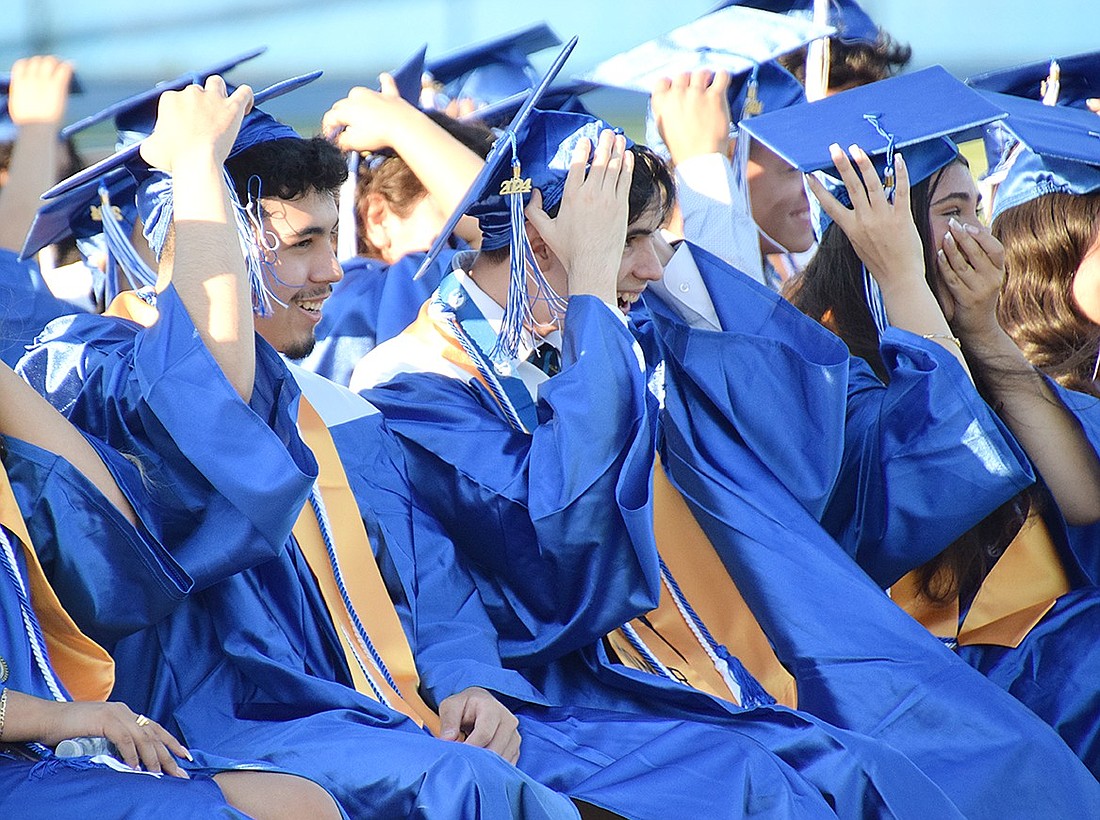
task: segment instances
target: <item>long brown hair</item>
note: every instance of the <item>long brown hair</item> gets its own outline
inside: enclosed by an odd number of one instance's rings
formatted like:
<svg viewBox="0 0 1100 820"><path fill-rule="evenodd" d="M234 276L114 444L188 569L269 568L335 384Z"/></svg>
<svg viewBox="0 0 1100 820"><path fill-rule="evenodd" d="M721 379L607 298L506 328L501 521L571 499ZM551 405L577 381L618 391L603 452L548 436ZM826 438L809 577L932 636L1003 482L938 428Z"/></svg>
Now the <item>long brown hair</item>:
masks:
<svg viewBox="0 0 1100 820"><path fill-rule="evenodd" d="M1094 379L1098 351L1100 347L1100 325L1089 320L1078 307L1072 291L1074 275L1100 232L1100 194L1080 195L1050 193L1005 210L994 221L992 231L1005 247L1006 279L998 309L998 320L1034 366L1067 388L1100 397L1100 385Z"/></svg>
<svg viewBox="0 0 1100 820"><path fill-rule="evenodd" d="M795 306L837 334L846 344L853 355L865 360L885 383L890 379L879 352L879 336L864 295L863 265L850 242L836 224L826 230L815 256L803 271L788 282L783 293ZM969 601L992 566L1019 529L1032 503L1032 493L1026 491L1007 502L917 570L920 593L929 600L942 603L958 595L964 601ZM911 209L923 245L926 280L935 293L940 287L935 256L935 241L931 234L929 207L943 173L942 169L911 188Z"/></svg>

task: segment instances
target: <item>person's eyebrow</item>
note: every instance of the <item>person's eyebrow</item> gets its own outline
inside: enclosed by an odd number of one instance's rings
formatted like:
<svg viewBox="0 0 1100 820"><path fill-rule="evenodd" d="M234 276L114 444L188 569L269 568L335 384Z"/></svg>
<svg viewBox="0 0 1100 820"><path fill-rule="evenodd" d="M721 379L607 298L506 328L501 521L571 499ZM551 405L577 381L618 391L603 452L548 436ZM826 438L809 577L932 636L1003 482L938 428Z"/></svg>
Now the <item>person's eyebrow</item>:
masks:
<svg viewBox="0 0 1100 820"><path fill-rule="evenodd" d="M955 192L946 195L932 202L931 208L950 201L960 201L963 203L968 203L973 200L973 196L968 193Z"/></svg>

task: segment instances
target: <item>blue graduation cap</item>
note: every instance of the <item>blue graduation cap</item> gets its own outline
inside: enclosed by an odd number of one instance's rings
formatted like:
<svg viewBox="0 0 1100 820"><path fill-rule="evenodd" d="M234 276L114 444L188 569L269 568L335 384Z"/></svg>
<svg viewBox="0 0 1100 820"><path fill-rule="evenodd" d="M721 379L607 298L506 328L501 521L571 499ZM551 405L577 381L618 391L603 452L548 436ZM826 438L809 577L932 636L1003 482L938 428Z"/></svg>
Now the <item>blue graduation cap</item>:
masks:
<svg viewBox="0 0 1100 820"><path fill-rule="evenodd" d="M1087 99L1100 97L1100 51L1074 55L1030 63L983 73L967 79L967 84L976 89L1020 97L1055 105L1085 108Z"/></svg>
<svg viewBox="0 0 1100 820"><path fill-rule="evenodd" d="M314 81L322 75L322 71L315 71L278 82L254 94L253 107L245 119L229 156L234 156L252 145L269 140L274 132L286 138L299 136L288 126L282 125L265 113L259 110L258 106L269 100L280 97ZM118 150L114 154L63 180L44 194L42 199L50 199L78 187L88 180L102 177L110 170L125 166L133 160L139 159L140 139ZM163 91L178 89L166 86L156 89L156 100ZM147 123L148 130L143 132L145 137L151 133L155 120L155 115L153 120ZM179 89L192 83L180 83Z"/></svg>
<svg viewBox="0 0 1100 820"><path fill-rule="evenodd" d="M879 36L879 28L855 0L829 0L828 24L836 30L835 38L844 43L875 45ZM733 0L716 5L710 12L733 6L752 8L805 20L813 20L815 0Z"/></svg>
<svg viewBox="0 0 1100 820"><path fill-rule="evenodd" d="M986 101L1009 112L1004 125L1022 144L1007 160L1003 180L997 190L992 211L993 220L1005 210L1048 193L1087 194L1100 190L1100 122L1096 114L1073 107L1045 105L1034 100L991 92L980 92Z"/></svg>
<svg viewBox="0 0 1100 820"><path fill-rule="evenodd" d="M395 83L398 93L402 99L414 106L419 106L420 96L425 65L425 60L427 45L425 44L415 52L401 65L390 73Z"/></svg>
<svg viewBox="0 0 1100 820"><path fill-rule="evenodd" d="M113 117L116 122L116 130L151 133L156 116L157 103L161 94L168 90L179 90L191 84L203 85L210 76L224 74L237 66L266 52L266 47L258 47L218 63L200 71L186 72L172 80L160 82L152 88L112 104L63 128L60 135L63 139Z"/></svg>
<svg viewBox="0 0 1100 820"><path fill-rule="evenodd" d="M94 184L102 200L100 211L101 221L110 252L121 259L124 270L145 285L154 285L156 277L136 252L109 202L105 181L120 171L128 174L136 185L136 204L143 222L143 233L159 259L170 228L172 211L172 189L170 177L148 166L138 154L145 135L138 133L142 137L101 161L75 174L47 191L43 199L52 200L77 190L86 191ZM229 156L233 157L255 145L277 139L298 138L298 134L258 108L260 104L284 95L317 79L323 72L317 71L276 83L254 94L253 107L244 118ZM252 223L256 217L247 213L230 188L238 230L245 250L255 309L262 315L267 315L271 296L264 281L265 260L252 233ZM170 88L160 87L157 96Z"/></svg>
<svg viewBox="0 0 1100 820"><path fill-rule="evenodd" d="M586 80L574 79L553 84L542 96L539 103L540 110L582 114L593 116L580 99L582 95L601 87L596 83ZM490 126L502 126L510 122L530 94L529 89L482 107L460 118L464 120L474 120Z"/></svg>
<svg viewBox="0 0 1100 820"><path fill-rule="evenodd" d="M101 186L106 189L110 207L115 209L115 218L132 227L136 220L136 207L134 203L136 183L125 169L118 168L108 172L101 178L95 178L61 195L46 201L36 214L21 251L21 259L28 259L44 248L72 236L78 239L85 239L103 232Z"/></svg>
<svg viewBox="0 0 1100 820"><path fill-rule="evenodd" d="M482 250L511 246L511 285L500 336L491 356L498 361L514 356L519 346L525 321L530 315L527 279L530 274L547 300L563 308L563 301L542 277L526 239L523 210L532 190L537 187L542 193L544 209L560 202L573 146L583 137L594 138L607 126L591 117L579 114L538 111L535 107L562 67L575 46L578 38L573 37L563 48L543 78L527 98L488 154L483 167L429 249L415 278L419 278L432 266L462 217L468 214L477 217L482 230Z"/></svg>
<svg viewBox="0 0 1100 820"><path fill-rule="evenodd" d="M426 68L435 81L443 85L443 91L449 99L470 98L482 105L499 101L505 98L534 88L538 81L538 73L529 60L530 55L562 43L545 22L544 22L458 50L447 56L428 62Z"/></svg>
<svg viewBox="0 0 1100 820"><path fill-rule="evenodd" d="M1005 117L1005 111L950 75L941 65L890 78L811 103L804 103L743 121L743 129L794 167L804 172L822 171L839 178L830 156L829 146L857 144L869 155L889 185L895 151L904 153L911 183L916 184L950 162L959 153L952 138L963 140L977 135L981 126Z"/></svg>
<svg viewBox="0 0 1100 820"><path fill-rule="evenodd" d="M814 40L832 33L833 29L769 12L733 6L714 12L600 63L585 77L602 85L636 91L649 94L657 82L663 78L703 69L727 71L731 76L747 74L758 66Z"/></svg>

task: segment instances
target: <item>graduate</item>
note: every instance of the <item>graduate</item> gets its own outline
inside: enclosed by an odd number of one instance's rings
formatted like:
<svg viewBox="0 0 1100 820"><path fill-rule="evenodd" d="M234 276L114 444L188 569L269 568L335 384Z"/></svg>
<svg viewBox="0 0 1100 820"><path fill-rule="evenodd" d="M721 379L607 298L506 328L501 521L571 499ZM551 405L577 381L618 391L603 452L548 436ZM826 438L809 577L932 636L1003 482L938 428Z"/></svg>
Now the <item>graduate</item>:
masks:
<svg viewBox="0 0 1100 820"><path fill-rule="evenodd" d="M772 257L809 252L814 241L809 205L801 178L767 148L753 141L738 139L740 123L763 112L784 108L806 99L802 84L774 59L829 29L765 11L735 7L719 9L666 35L608 59L593 70L592 77L606 84L651 94L646 120L646 142L675 167L679 209L667 227L777 290L787 274L771 262Z"/></svg>
<svg viewBox="0 0 1100 820"><path fill-rule="evenodd" d="M1067 764L1086 795L1092 782L1046 727L955 660L873 588L782 486L756 490L765 502L727 499L758 523L763 538L721 536L732 545L721 560L732 564L774 540L775 562L750 571L763 575L744 587L785 596L783 606L771 606L756 593L752 610L773 615L767 638L780 643L780 662L757 627L725 610L722 631L703 610L675 566L667 579L653 544L658 487L648 489L653 467L652 414L639 361L626 329L606 303L628 308L661 277L654 236L671 197L671 184L647 151L634 149L636 194L623 251L604 246L619 266L617 285L602 288L604 305L580 296L569 283L580 249L549 250L554 223L535 207L545 200L552 211L580 181L584 158L601 125L590 118L534 112L529 132L520 132L511 177L505 145L488 177L471 192L467 212L479 215L484 235L481 255L463 259L414 326L364 359L352 381L386 414L388 424L405 443L414 482L455 540L489 608L506 656L559 702L650 713L665 711L726 724L731 713L756 722L768 714L802 724L802 764L811 745L853 736L773 704L806 696L809 703L867 731L904 742L967 813L997 797L1003 760L989 760L984 775L943 766L945 738L927 733L929 722L949 722L972 701L990 698L996 717L982 715L961 748L1001 748L982 736L1033 734ZM843 634L843 649L793 611L790 560L802 550L821 557L794 574L814 587L821 612L832 612L841 578L854 611L877 609L874 628L894 638L908 663L882 662L878 684L860 679L878 655L867 634ZM527 210L530 250L508 252L513 205L496 191L521 191L530 175L533 206ZM513 320L510 261L519 257L519 274L535 277L521 260L537 260L545 277L531 279L529 318ZM771 313L799 327L809 350L828 338L774 297L761 303L761 323ZM804 533L782 529L767 510L768 491L791 508ZM724 575L717 555L705 571L688 569L693 586ZM558 295L571 294L563 329L551 325ZM1026 787L1036 805L1050 798L1040 777ZM834 386L843 371L817 366L816 381ZM833 770L801 770L826 792ZM742 335L731 337L755 358L775 343L765 337L751 352ZM793 736L778 731L766 742L778 753ZM896 698L906 701L907 720L882 722L899 707ZM658 503L687 512L665 486ZM831 395L844 418L844 379ZM750 486L765 487L767 474L756 469ZM750 644L762 652L743 662L738 657ZM844 753L850 764L863 759L851 744ZM658 535L662 540L685 527L682 521ZM798 693L784 663L799 670ZM740 462L734 447L727 470L735 473ZM856 654L867 657L858 664L839 662ZM815 641L828 658L808 654ZM724 361L701 354L697 362Z"/></svg>
<svg viewBox="0 0 1100 820"><path fill-rule="evenodd" d="M622 715L543 708L544 698L516 673L502 669L493 632L472 584L447 555L450 548L430 516L419 507L379 415L357 396L298 368L291 377L265 343L257 343L256 386L266 379L286 385L291 422L318 459L318 478L282 561L268 561L223 582L235 598L211 586L188 612L188 658L194 666L194 617L215 615L222 648L248 677L220 684L237 687L224 696L201 684L207 699L176 709L175 718L222 750L246 749L295 771L305 771L332 790L351 814L407 812L414 798L421 811L449 816L576 816L571 803L526 779L512 764L575 798L585 814L600 809L656 819L671 802L689 812L714 814L710 796L716 783L731 796L724 809L728 816L804 817L833 815L826 799L792 769L747 737L738 744L707 725L691 726L673 718L624 723ZM230 157L227 165L243 196L251 185L273 193L263 200L272 308L256 322L262 336L288 355L309 347L315 323L302 316L325 297L339 270L329 241L337 220L333 192L344 169L337 149L322 141L305 141L263 120L280 138L260 141ZM156 317L136 295L120 303L133 315L154 320L149 335L173 319L173 296L182 270L177 229L174 285L156 296ZM202 461L210 483L228 495L216 503L241 502L240 473L216 454ZM655 760L675 764L688 750L714 747L717 733L726 741L722 755L708 755L692 768L698 787L679 793L684 781ZM179 436L211 435L205 430L149 395ZM241 358L223 355L226 377L196 374L193 384L239 383ZM247 699L241 688L262 685L267 706L225 714L226 703ZM261 618L247 591L262 582L265 612L279 606L289 623ZM272 468L255 463L243 475L257 475L259 494L270 490ZM219 404L217 426L234 437L232 400ZM309 672L283 668L289 652L304 653ZM260 742L276 736L294 750L259 753ZM110 353L128 362L143 355L114 344ZM81 416L85 390L75 404L73 417ZM156 231L153 211L145 207L146 223ZM519 721L501 703L504 698L519 712ZM139 336L134 348L147 346L148 336ZM324 712L303 712L303 702ZM97 371L107 379L110 362ZM191 439L179 443L193 453Z"/></svg>
<svg viewBox="0 0 1100 820"><path fill-rule="evenodd" d="M1032 371L995 319L994 307L1003 275L1003 251L978 218L978 192L954 144L941 135L966 131L984 117L983 107L995 117L1007 107L978 97L944 74L929 70L851 93L848 103L826 101L803 113L814 121L820 138L794 145L782 135L806 122L793 110L752 126L807 171L820 164L836 165L850 210L814 181L815 194L836 224L827 231L817 256L790 294L796 305L832 328L887 381L894 382L895 367L883 344L896 327L918 334L968 367L1044 478L1045 487L1026 488L944 546L921 535L899 543L888 572L879 548L868 542L852 554L896 601L980 671L999 663L999 682L1052 724L1095 774L1094 698L1088 688L1096 661L1084 635L1095 631L1095 594L1066 545L1065 526L1057 507L1078 523L1096 521L1098 474L1095 452L1073 416L1076 400L1059 400ZM959 490L955 477L942 471L864 478L877 456L868 449L843 472L823 520L833 526L838 508L860 493L858 483L883 482L878 492L922 499L910 509L915 534L930 522L973 508L970 495L947 495L921 510L934 486ZM871 140L873 156L897 179L891 206L868 152L853 146L850 158L827 140L836 138L849 142L868 128L861 112L874 108L891 137ZM932 418L944 413L942 400L923 408L914 401L909 409L912 426L932 447L937 440L919 414ZM936 120L911 120L911 107L931 92L945 104ZM907 143L908 161L891 156L890 142ZM837 535L851 549L854 529ZM1009 116L1008 128L1021 128L1018 117ZM917 182L910 197L909 168ZM1091 125L1092 115L1074 111ZM1044 105L1028 103L1045 114Z"/></svg>
<svg viewBox="0 0 1100 820"><path fill-rule="evenodd" d="M414 320L419 309L445 275L452 252L445 252L426 274L414 279L426 252L477 173L494 138L489 130L476 122L461 123L438 112L421 112L402 87L402 76L409 73L419 86L420 68L415 65L381 77L381 93L358 87L334 107L355 106L361 114L346 126L354 131L356 144L367 146L364 160L352 164L358 166L352 218L340 221L341 242L348 233L355 239L355 256L341 260L344 277L334 288L316 332L317 345L301 366L346 386L356 363L374 346L398 334ZM478 241L476 222L460 226L451 243L455 249L469 247L468 241Z"/></svg>
<svg viewBox="0 0 1100 820"><path fill-rule="evenodd" d="M116 670L108 654L83 633L61 605L42 568L58 579L58 592L83 607L90 601L124 596L135 610L158 606L158 598L183 594L188 581L140 522L128 498L144 502L140 478L131 464L101 442L84 438L5 365L0 365L2 456L6 467L0 485L0 556L5 630L0 652L0 806L8 817L36 817L33 807L47 805L55 817L231 817L284 818L306 809L318 817L339 817L331 798L309 781L257 770L258 762L238 763L187 750L157 723L117 702L107 703ZM104 748L84 749L79 757L59 756L52 747L71 739L98 740ZM112 561L112 556L125 553L160 556L159 567ZM112 625L125 627L135 616L133 610L115 613ZM78 559L53 565L59 555Z"/></svg>
<svg viewBox="0 0 1100 820"><path fill-rule="evenodd" d="M161 539L194 581L192 592L159 617L112 636L108 646L121 671L114 693L196 744L307 776L328 788L350 816L409 814L414 806L426 816L515 817L576 817L572 803L522 775L501 755L515 752L505 708L487 691L471 689L471 677L500 690L512 681L507 674L488 681L480 660L441 663L438 674L418 681L396 609L345 604L342 587L361 604L364 583L373 601L384 582L377 569L344 588L341 558L326 551L328 493L314 488L318 463L299 435L300 391L271 347L251 333L253 306L278 304L290 332L315 325L316 306L329 287L287 288L320 254L333 281L340 276L329 242L336 225L333 193L346 174L339 152L323 140L307 141L254 108L237 134L251 97L247 86L228 96L217 77L160 97L159 128L140 148L121 152L90 176L129 157L144 194L142 220L172 273L158 294L123 294L110 317L80 317L52 328L22 371L78 424L102 432L138 459L158 514ZM273 146L266 157L289 172L291 191L274 185L248 199L253 219L268 226L266 250L249 240L247 261L236 226L238 207L222 182L222 160L231 152L230 165L257 144ZM277 254L280 268L269 287L252 290L245 261L272 264ZM439 741L421 727L442 717L465 742ZM386 540L373 539L385 568ZM367 628L382 647L373 658ZM252 175L239 180L246 192Z"/></svg>

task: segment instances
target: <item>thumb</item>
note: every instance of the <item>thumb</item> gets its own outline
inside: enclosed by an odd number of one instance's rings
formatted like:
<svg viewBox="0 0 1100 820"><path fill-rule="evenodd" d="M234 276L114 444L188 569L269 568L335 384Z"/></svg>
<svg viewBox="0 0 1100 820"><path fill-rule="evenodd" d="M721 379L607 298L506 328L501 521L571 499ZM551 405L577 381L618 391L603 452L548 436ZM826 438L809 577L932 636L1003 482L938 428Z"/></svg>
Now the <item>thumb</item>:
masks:
<svg viewBox="0 0 1100 820"><path fill-rule="evenodd" d="M443 700L439 706L439 715L441 724L440 733L440 739L451 741L459 740L461 733L461 722L463 710L463 705L452 697Z"/></svg>
<svg viewBox="0 0 1100 820"><path fill-rule="evenodd" d="M400 96L394 79L392 75L388 73L382 73L379 75L380 91L383 96L392 97L396 97Z"/></svg>

